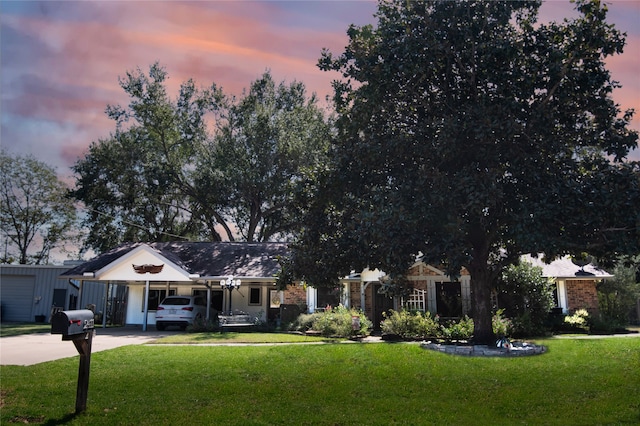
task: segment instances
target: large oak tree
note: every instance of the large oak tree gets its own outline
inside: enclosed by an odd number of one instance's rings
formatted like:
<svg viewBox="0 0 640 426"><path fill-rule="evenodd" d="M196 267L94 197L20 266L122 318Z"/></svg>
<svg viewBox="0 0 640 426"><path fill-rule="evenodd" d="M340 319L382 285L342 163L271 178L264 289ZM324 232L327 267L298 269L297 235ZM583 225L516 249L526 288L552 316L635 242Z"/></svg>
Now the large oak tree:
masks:
<svg viewBox="0 0 640 426"><path fill-rule="evenodd" d="M115 122L115 130L107 137L92 143L87 154L73 166L77 181L73 195L86 206L85 224L90 229L86 244L101 253L125 241L160 241L181 238L203 238L220 239L218 231L201 223L196 213L197 207L189 196L192 191L190 174L194 168L195 158L208 136L205 117L210 110L214 95L210 89L198 89L192 80L183 83L175 101L168 95L166 87L167 72L158 63L151 65L148 75L138 69L119 79L120 85L130 99L128 106L108 105L105 113ZM211 221L216 224L221 221L215 214L215 203L212 207Z"/></svg>
<svg viewBox="0 0 640 426"><path fill-rule="evenodd" d="M239 237L246 241L270 241L276 239L287 240L297 226L291 205L294 193L306 171L325 161L330 135L330 125L325 119L325 113L318 105L315 95L308 97L303 82L276 83L268 71L258 78L239 100L230 96L220 96L216 106L218 116L216 134L199 160L196 184L202 191L201 199L205 200L211 197L210 182L221 191L217 196L224 196L223 214L238 230Z"/></svg>
<svg viewBox="0 0 640 426"><path fill-rule="evenodd" d="M269 72L265 72L238 98L225 93L215 82L208 87L197 87L193 79L182 83L175 101L169 96L166 86L168 72L156 62L149 69L148 75L138 69L119 79L120 85L129 97L129 105L108 105L107 114L115 123L115 130L107 137L91 144L87 155L77 161L74 168L78 180L73 195L87 206L86 223L90 230L87 245L99 251L107 250L125 241L164 241L182 238L194 241L214 241L229 240L264 241L287 238L295 227L289 209L294 189L304 170L322 161L326 152L330 127L314 95L308 97L303 82L276 84Z"/></svg>
<svg viewBox="0 0 640 426"><path fill-rule="evenodd" d="M606 21L607 7L598 1L577 1L579 17L558 23L536 23L540 1L380 1L377 26L349 27L349 44L339 57L325 50L318 64L323 70L339 71L344 78L334 83L338 133L331 150L332 162L317 173L300 202L306 226L284 268L281 282L298 277L320 286L365 266L382 268L402 284L402 276L420 252L428 263L443 265L453 277L464 267L471 273L475 341L482 343L492 342L490 291L503 268L524 253L545 253L548 258L565 253L588 251L597 255L638 251L639 200L637 164L626 161L627 153L637 145L637 133L628 129L633 111L621 112L611 93L617 87L605 65L605 58L623 52L624 36Z"/></svg>

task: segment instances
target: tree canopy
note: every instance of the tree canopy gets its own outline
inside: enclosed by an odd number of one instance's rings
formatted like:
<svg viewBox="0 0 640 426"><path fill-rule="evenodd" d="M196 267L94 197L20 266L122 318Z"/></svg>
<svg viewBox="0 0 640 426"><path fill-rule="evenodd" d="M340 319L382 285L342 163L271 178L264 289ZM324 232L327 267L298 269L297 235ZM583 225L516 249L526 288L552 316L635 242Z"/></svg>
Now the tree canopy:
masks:
<svg viewBox="0 0 640 426"><path fill-rule="evenodd" d="M228 97L221 97L216 107L218 113L217 132L199 161L196 185L202 189L202 199L211 198L210 183L222 191L223 201L221 210L239 232L241 238L247 241L265 241L288 238L297 224L290 205L297 186L305 172L324 161L329 140L330 128L324 117L324 113L317 105L315 95L307 99L305 85L300 82L276 84L269 73L264 73L261 78L252 83L249 89L239 101Z"/></svg>
<svg viewBox="0 0 640 426"><path fill-rule="evenodd" d="M604 58L623 52L624 36L606 21L607 7L598 1L578 1L575 5L581 16L558 23L537 23L538 1L383 1L379 3L377 26L349 27L349 44L339 57L325 50L319 62L320 69L339 71L343 78L334 83L338 130L330 151L332 159L299 202L305 209L305 227L284 270L282 280L301 278L321 285L353 271L376 267L401 278L420 252L428 263L443 265L453 277L465 266L472 276L474 335L477 342L492 342L490 291L503 268L525 253L545 253L549 258L565 253L588 251L597 254L638 251L639 197L638 165L625 160L630 149L637 147L637 133L628 128L633 111L621 111L611 96L617 86L605 66Z"/></svg>
<svg viewBox="0 0 640 426"><path fill-rule="evenodd" d="M9 263L16 262L20 264L44 264L48 262L52 250L57 249L65 251L65 244L77 241L76 210L71 200L67 198L67 187L58 179L54 169L30 156L14 156L4 151L0 151L0 227L6 248L3 254L3 262ZM17 250L10 255L7 247Z"/></svg>
<svg viewBox="0 0 640 426"><path fill-rule="evenodd" d="M264 241L288 235L294 226L285 208L289 203L291 186L306 167L311 167L326 151L329 128L314 96L307 98L304 85L298 82L276 85L269 72L265 72L240 99L227 95L216 83L200 89L192 79L182 83L176 100L171 99L166 89L167 71L157 63L149 67L148 75L140 70L129 72L118 81L131 100L127 106L108 106L106 112L115 123L115 129L109 137L93 142L87 155L74 165L77 181L73 195L87 207L86 224L90 230L87 245L101 252L125 241L163 241L183 238L194 241L214 241L239 239Z"/></svg>

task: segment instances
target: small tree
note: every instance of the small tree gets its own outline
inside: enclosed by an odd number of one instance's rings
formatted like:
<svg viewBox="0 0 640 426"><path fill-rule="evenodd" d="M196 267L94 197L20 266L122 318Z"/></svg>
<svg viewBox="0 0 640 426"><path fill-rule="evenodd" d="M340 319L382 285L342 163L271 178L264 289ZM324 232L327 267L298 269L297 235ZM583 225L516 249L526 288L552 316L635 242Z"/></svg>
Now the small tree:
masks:
<svg viewBox="0 0 640 426"><path fill-rule="evenodd" d="M598 292L599 310L605 320L613 321L617 326L625 326L630 322L633 309L640 295L640 283L636 283L636 268L622 265L617 265L614 270L615 279L602 281L597 287Z"/></svg>
<svg viewBox="0 0 640 426"><path fill-rule="evenodd" d="M507 267L501 276L497 286L497 295L499 307L504 309L504 315L512 319L514 335L529 336L542 334L545 329L545 325L550 309L554 306L553 293L553 282L542 275L542 268L534 266L526 261Z"/></svg>
<svg viewBox="0 0 640 426"><path fill-rule="evenodd" d="M12 156L2 150L0 154L0 227L6 244L16 248L17 252L16 261L20 264L38 264L47 263L52 250L61 246L72 239L72 234L76 227L76 211L70 199L67 198L67 188L57 177L53 168L31 156ZM6 251L3 257L3 262L11 262L15 259Z"/></svg>

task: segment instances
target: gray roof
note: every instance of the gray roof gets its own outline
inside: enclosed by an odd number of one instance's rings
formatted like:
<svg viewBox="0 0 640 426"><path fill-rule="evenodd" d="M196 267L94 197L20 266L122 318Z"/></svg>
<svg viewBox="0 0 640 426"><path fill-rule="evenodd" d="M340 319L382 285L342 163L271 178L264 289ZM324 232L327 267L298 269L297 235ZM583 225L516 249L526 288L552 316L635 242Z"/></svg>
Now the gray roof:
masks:
<svg viewBox="0 0 640 426"><path fill-rule="evenodd" d="M145 245L152 249L190 274L198 275L202 277L219 277L232 275L245 277L268 278L273 277L281 270L278 257L287 255L289 251L287 243L207 242L164 242L160 243L133 243L125 244L98 256L61 274L61 278L70 277L80 277L84 274L98 271L107 266L138 247Z"/></svg>
<svg viewBox="0 0 640 426"><path fill-rule="evenodd" d="M545 263L542 259L542 255L535 257L530 255L526 255L521 258L525 261L542 268L543 276L551 278L566 279L575 278L573 279L606 278L612 278L612 275L592 264L588 264L583 267L578 266L572 262L570 257L566 256L555 260L549 263Z"/></svg>

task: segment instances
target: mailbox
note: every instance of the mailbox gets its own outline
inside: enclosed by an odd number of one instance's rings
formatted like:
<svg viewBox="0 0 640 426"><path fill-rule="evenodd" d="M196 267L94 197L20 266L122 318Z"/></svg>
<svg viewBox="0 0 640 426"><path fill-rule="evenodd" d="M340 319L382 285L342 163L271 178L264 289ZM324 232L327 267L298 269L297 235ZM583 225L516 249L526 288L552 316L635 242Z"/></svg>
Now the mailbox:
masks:
<svg viewBox="0 0 640 426"><path fill-rule="evenodd" d="M94 315L93 311L84 309L85 310L79 310L59 311L53 314L51 321L51 334L62 334L64 339L65 336L75 336L83 334L94 329Z"/></svg>

